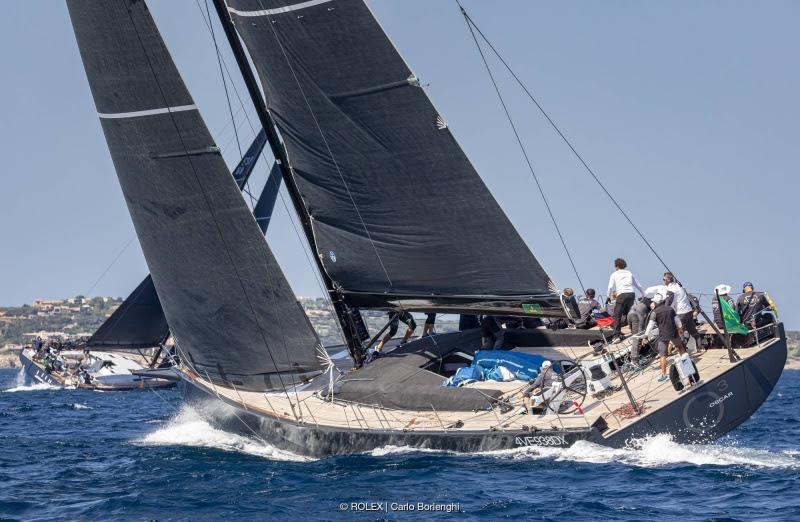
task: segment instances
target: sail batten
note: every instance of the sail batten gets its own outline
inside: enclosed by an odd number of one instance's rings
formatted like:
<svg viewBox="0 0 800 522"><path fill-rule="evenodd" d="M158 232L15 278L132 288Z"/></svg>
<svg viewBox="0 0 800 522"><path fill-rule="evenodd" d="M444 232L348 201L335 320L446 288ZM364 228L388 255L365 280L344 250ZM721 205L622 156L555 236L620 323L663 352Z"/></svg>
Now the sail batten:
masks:
<svg viewBox="0 0 800 522"><path fill-rule="evenodd" d="M344 295L370 295L377 306L388 306L400 296L538 296L549 294L550 278L532 254L461 149L443 119L362 0L335 0L303 7L302 16L254 17L239 14L260 11L275 11L297 5L278 0L228 0L235 26L250 54L291 164L291 171L313 228L312 242L328 276Z"/></svg>
<svg viewBox="0 0 800 522"><path fill-rule="evenodd" d="M158 116L100 119L125 199L165 315L181 353L214 380L253 390L279 389L300 382L321 372L323 361L318 356L319 341L261 233L230 172L219 154L190 155L188 151L217 147L197 110L170 111ZM186 107L194 104L143 0L67 0L69 12L98 113L113 114L128 112L130 107ZM184 151L184 155L162 158L152 157L162 151Z"/></svg>
<svg viewBox="0 0 800 522"><path fill-rule="evenodd" d="M300 2L295 4L269 9L251 10L247 11L243 10L239 10L229 7L228 10L232 13L244 17L258 17L279 14L283 14L331 2L333 0L307 0L309 1Z"/></svg>
<svg viewBox="0 0 800 522"><path fill-rule="evenodd" d="M126 112L110 113L98 113L98 117L105 119L129 118L155 115L172 113L190 110L197 110L196 105L192 104L190 105L171 107L164 107L160 108Z"/></svg>

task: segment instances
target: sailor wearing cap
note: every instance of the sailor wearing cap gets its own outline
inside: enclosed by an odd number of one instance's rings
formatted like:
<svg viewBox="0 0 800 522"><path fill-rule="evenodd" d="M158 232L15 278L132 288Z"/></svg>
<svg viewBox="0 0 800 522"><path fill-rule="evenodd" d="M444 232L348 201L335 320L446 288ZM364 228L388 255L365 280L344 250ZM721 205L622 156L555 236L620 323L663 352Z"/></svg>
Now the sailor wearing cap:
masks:
<svg viewBox="0 0 800 522"><path fill-rule="evenodd" d="M523 398L524 407L520 410L520 414L526 413L532 415L532 402L531 397L534 395L539 395L545 390L551 387L556 377L556 373L552 368L552 362L546 359L542 364L539 373L536 378L532 380L526 388L522 390L521 394Z"/></svg>
<svg viewBox="0 0 800 522"><path fill-rule="evenodd" d="M676 315L675 311L671 306L667 305L663 294L657 292L652 300L653 313L651 313L647 328L646 327L644 338L648 339L655 328L658 328L657 347L660 360L661 375L658 379L658 383L668 380L667 371L667 356L669 344L672 343L681 355L686 351L682 340L678 333L678 328L676 324Z"/></svg>
<svg viewBox="0 0 800 522"><path fill-rule="evenodd" d="M743 284L743 294L739 296L736 304L736 308L744 325L759 327L771 322L771 318L762 316L761 312L772 307L764 292L755 292L753 283L748 281Z"/></svg>
<svg viewBox="0 0 800 522"><path fill-rule="evenodd" d="M730 297L731 287L726 284L720 284L715 287L715 294L718 294L720 299L727 301L733 310L736 306L732 297ZM712 309L714 322L718 328L723 329L724 327L724 321L720 306L719 300L715 297L712 301Z"/></svg>

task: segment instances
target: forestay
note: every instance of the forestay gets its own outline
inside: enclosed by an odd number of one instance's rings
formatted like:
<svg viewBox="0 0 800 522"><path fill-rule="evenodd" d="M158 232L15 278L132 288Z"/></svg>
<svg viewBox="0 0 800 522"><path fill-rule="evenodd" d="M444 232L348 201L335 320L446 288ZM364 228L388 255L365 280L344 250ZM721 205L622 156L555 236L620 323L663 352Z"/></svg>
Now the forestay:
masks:
<svg viewBox="0 0 800 522"><path fill-rule="evenodd" d="M277 0L229 0L229 10L260 77L267 102L284 141L294 177L313 225L313 242L330 278L343 289L351 304L384 303L412 297L474 297L542 296L551 294L548 277L478 175L420 85L362 0L319 0L302 2Z"/></svg>
<svg viewBox="0 0 800 522"><path fill-rule="evenodd" d="M318 373L323 369L318 354L319 342L261 234L181 78L143 1L133 0L68 0L68 7L89 82L116 170L138 237L169 324L186 363L203 375L250 390L278 389Z"/></svg>

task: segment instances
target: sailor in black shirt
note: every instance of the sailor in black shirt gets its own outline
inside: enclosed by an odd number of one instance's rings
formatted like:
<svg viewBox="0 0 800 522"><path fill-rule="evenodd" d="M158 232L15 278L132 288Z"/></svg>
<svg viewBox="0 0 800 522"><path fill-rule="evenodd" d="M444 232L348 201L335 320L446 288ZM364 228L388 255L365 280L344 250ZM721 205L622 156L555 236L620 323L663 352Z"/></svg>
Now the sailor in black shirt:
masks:
<svg viewBox="0 0 800 522"><path fill-rule="evenodd" d="M649 338L649 334L657 327L658 328L657 347L660 360L661 375L658 379L658 382L662 382L668 379L667 372L667 357L669 344L672 343L681 355L686 351L681 337L678 332L678 328L676 324L676 314L673 308L665 303L665 297L660 294L656 294L652 300L653 311L650 315L650 319L645 332L645 339Z"/></svg>
<svg viewBox="0 0 800 522"><path fill-rule="evenodd" d="M762 312L771 307L770 303L763 292L755 292L752 282L745 282L743 285L743 294L739 296L736 304L736 308L743 323L749 327L759 327L771 322L771 318L763 316Z"/></svg>

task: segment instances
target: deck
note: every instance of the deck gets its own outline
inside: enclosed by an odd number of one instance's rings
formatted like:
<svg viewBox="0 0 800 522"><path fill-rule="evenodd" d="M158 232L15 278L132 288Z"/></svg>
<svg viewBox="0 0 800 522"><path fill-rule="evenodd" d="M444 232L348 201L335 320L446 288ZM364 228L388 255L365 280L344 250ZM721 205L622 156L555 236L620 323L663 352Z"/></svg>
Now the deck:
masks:
<svg viewBox="0 0 800 522"><path fill-rule="evenodd" d="M633 413L629 400L616 374L612 374L612 384L620 389L598 400L588 395L582 405L582 413L535 415L520 415L515 412L522 403L518 393L527 384L519 381L503 383L493 382L475 383L467 386L500 389L515 407L503 415L498 408L479 412L389 409L370 405L343 401L339 399L326 400L315 391L305 390L261 393L216 385L192 372L188 375L195 383L227 402L237 405L247 411L309 426L345 429L415 432L436 431L456 431L460 432L568 429L587 429L602 416L609 427L604 435L608 436L636 421L639 417ZM675 391L670 381L657 382L660 372L657 358L641 371L627 378L628 387L645 414L654 412L680 397L681 393ZM709 381L742 362L731 363L725 349L713 349L694 357L702 380L697 386ZM555 348L547 348L550 354L572 359L588 355L589 348ZM736 350L744 361L779 339L771 339L758 346ZM624 345L620 344L610 348L622 349Z"/></svg>

